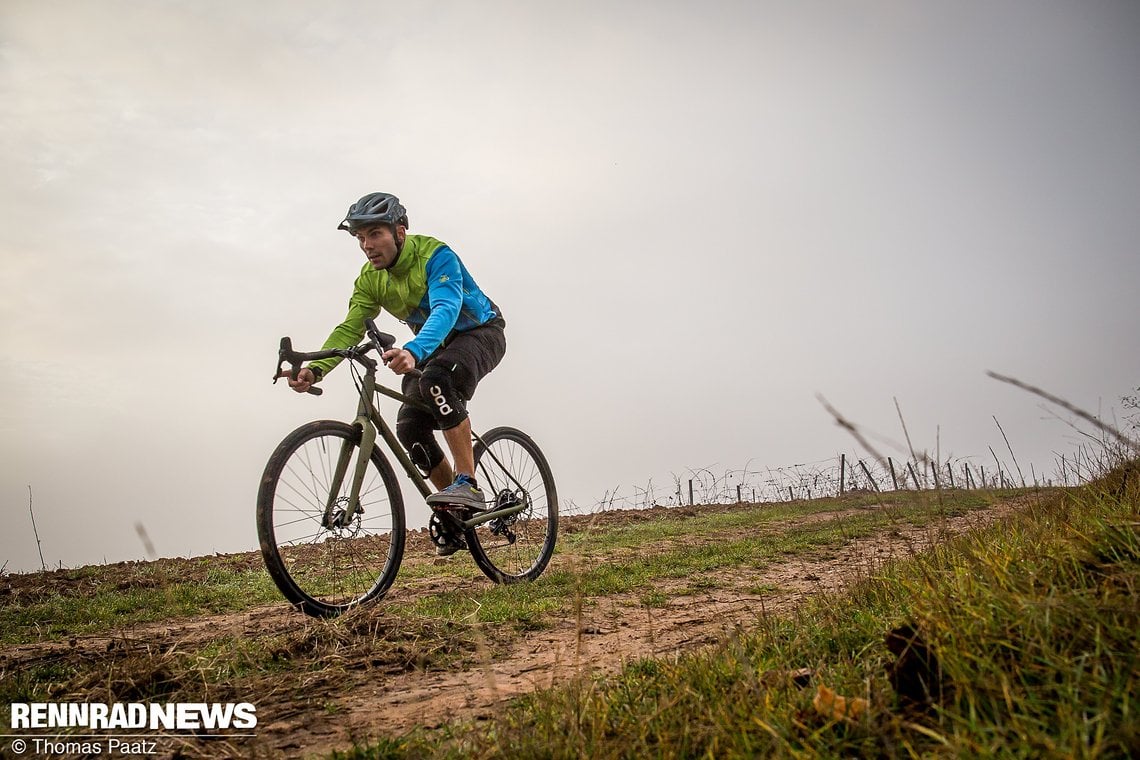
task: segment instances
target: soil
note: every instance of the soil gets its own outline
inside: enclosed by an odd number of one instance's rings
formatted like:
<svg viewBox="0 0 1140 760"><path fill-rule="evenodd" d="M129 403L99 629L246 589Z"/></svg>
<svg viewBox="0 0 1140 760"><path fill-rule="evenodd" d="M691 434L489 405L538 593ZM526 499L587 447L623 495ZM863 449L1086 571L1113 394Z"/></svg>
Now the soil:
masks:
<svg viewBox="0 0 1140 760"><path fill-rule="evenodd" d="M93 668L89 680L67 682L51 699L58 701L129 701L134 683L148 684L151 691L143 701L154 701L153 686L164 678L186 680L175 672L175 662L220 640L238 637L280 648L280 673L235 674L232 687L218 686L219 679L202 679L206 701L247 701L257 706L256 738L163 738L158 757L308 757L345 749L376 736L396 736L418 727L430 729L460 719L489 719L514 697L588 676L615 672L632 660L675 656L714 643L737 628L754 628L765 616L786 613L808 596L838 590L889 560L922 551L935 541L1005 517L1026 503L1014 498L921 528L905 523L810 554L790 556L762 570L743 568L717 572L717 586L697 593L665 581L653 589L663 604L645 605L645 591L592 598L547 621L545 628L496 639L496 631L468 623L440 621L420 630L384 615L385 606L407 604L424 595L469 589L476 596L489 582L481 577L460 578L446 573L448 563L471 562L466 553L437 559L425 533L410 534L401 576L382 604L353 613L332 623L310 619L281 603L240 612L136 626L98 635L0 648L0 674L20 673L53 662L115 662L117 668ZM44 593L83 595L96 585L139 583L138 562L100 567L98 572L59 571L45 584L44 574L0 577L0 602L29 599ZM653 519L682 517L737 507L713 506L611 512L561 518L562 534ZM260 567L259 555L245 554L192 560L158 560L181 579L204 575L211 566ZM836 510L768 524L763 529L776 532L812 522L837 521L869 510L836 503ZM587 559L560 549L551 568L570 569L583 566ZM407 573L407 568L440 564L439 575Z"/></svg>

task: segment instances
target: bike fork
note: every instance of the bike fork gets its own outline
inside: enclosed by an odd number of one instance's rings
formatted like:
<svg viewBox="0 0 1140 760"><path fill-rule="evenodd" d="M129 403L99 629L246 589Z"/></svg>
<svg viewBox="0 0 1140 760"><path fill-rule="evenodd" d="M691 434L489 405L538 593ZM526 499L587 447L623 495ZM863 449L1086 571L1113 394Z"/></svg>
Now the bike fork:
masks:
<svg viewBox="0 0 1140 760"><path fill-rule="evenodd" d="M341 525L333 525L337 505L340 500L337 495L340 491L355 447L352 441L346 440L342 446L331 482L322 523L326 529L347 525L360 510L360 492L375 443L376 431L370 419L370 412L365 399L371 399L375 388L375 376L368 372L363 379L364 387L358 407L358 415L352 424L361 430L359 452L352 479L347 503L341 517L335 519Z"/></svg>

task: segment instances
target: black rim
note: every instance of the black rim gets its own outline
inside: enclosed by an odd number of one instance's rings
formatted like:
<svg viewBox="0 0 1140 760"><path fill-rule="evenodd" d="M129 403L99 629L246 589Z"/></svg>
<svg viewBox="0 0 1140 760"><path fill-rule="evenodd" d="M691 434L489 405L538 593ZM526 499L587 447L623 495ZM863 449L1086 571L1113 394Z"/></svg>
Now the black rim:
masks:
<svg viewBox="0 0 1140 760"><path fill-rule="evenodd" d="M405 527L402 503L390 468L378 451L374 452L359 495L364 512L347 519L346 510L353 466L337 494L331 524L322 524L333 473L344 441L351 441L355 449L359 431L341 423L324 423L300 429L283 443L270 461L259 502L259 530L270 575L287 598L308 613L318 615L336 614L350 606L379 597L393 582L402 557Z"/></svg>
<svg viewBox="0 0 1140 760"><path fill-rule="evenodd" d="M526 503L526 508L516 516L500 520L493 520L469 532L468 540L473 556L483 572L496 581L505 582L535 578L543 571L553 552L557 529L557 496L548 464L536 445L526 435L512 429L496 429L488 433L476 450L477 460L476 469L480 487L488 498L494 498L498 507Z"/></svg>

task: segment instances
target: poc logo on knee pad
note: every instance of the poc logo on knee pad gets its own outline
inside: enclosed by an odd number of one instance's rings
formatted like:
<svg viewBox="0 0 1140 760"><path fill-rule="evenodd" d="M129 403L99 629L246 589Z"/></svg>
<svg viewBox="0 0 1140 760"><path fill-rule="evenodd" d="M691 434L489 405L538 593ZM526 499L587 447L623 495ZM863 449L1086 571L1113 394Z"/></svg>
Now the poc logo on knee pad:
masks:
<svg viewBox="0 0 1140 760"><path fill-rule="evenodd" d="M429 391L441 415L448 415L452 413L453 409L444 396L441 388L437 384L430 387Z"/></svg>

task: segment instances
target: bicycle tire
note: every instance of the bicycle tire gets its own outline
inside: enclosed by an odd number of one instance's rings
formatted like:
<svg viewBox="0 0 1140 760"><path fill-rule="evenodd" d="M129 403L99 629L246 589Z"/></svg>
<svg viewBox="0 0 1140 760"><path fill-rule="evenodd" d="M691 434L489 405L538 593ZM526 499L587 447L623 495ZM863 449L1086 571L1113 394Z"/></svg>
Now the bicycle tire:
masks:
<svg viewBox="0 0 1140 760"><path fill-rule="evenodd" d="M467 546L477 565L486 576L497 583L505 584L537 579L552 558L557 537L558 503L554 479L548 462L534 441L524 433L511 427L497 427L486 433L474 448L476 476L481 489L500 504L503 498L524 500L528 507L514 517L490 522L464 532Z"/></svg>
<svg viewBox="0 0 1140 760"><path fill-rule="evenodd" d="M339 421L325 420L304 424L285 437L272 454L266 466L258 492L256 516L260 548L268 573L285 598L302 612L315 617L335 617L352 607L381 598L395 581L403 555L406 533L402 496L394 472L378 446L374 447L361 489L360 502L364 510L343 527L322 527L329 486L340 452L346 441L353 447L353 456L336 501L346 505L361 435L360 428Z"/></svg>

